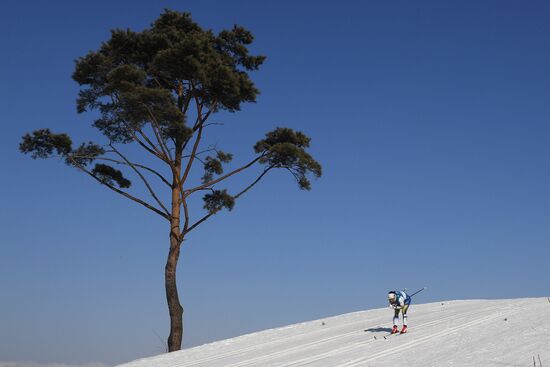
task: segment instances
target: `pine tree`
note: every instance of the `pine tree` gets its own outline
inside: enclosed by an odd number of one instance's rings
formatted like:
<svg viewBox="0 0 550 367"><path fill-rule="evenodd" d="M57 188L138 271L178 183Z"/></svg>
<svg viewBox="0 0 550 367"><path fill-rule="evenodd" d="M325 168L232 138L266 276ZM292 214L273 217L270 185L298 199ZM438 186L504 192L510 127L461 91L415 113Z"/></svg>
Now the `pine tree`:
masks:
<svg viewBox="0 0 550 367"><path fill-rule="evenodd" d="M274 169L284 169L290 172L301 189L310 190L309 175L321 177L321 166L306 150L310 144L310 137L289 128L278 128L268 133L252 147L255 155L245 164L228 172L223 167L232 161L233 155L214 147L200 150L212 114L222 111L239 112L242 103L255 102L258 92L248 73L258 70L266 57L250 55L248 47L253 41L252 33L239 25L217 33L201 28L187 13L165 10L149 28L140 32L118 29L112 30L110 39L95 50L77 60L73 78L81 87L77 100L77 112L96 111L99 117L92 123L106 138L106 144L87 142L75 146L67 134L42 129L23 136L19 150L36 158L62 157L66 164L79 170L106 187L155 213L167 221L170 241L165 271L165 287L170 319L169 351L180 350L183 337L183 309L180 303L176 281L176 271L182 243L188 234L222 209L231 210L238 199ZM257 178L232 195L227 189L219 189L217 185L251 167L261 167ZM150 156L155 164L145 165L129 159L123 148L130 144L139 147L143 158ZM129 172L137 177L150 195L149 202L128 190L133 184L127 177ZM191 197L203 193L204 213L191 212L189 204ZM202 169L202 181L193 183L191 171ZM156 192L159 185L164 186L171 196L163 197Z"/></svg>

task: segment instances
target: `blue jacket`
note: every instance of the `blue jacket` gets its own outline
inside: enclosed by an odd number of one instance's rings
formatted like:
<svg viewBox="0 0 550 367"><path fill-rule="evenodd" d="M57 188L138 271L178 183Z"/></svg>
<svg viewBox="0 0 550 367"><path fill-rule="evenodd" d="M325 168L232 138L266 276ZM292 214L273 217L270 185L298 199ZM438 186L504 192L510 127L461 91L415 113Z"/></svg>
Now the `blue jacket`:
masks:
<svg viewBox="0 0 550 367"><path fill-rule="evenodd" d="M394 309L400 309L406 306L410 305L412 298L403 291L395 291L396 297L396 302L391 305Z"/></svg>

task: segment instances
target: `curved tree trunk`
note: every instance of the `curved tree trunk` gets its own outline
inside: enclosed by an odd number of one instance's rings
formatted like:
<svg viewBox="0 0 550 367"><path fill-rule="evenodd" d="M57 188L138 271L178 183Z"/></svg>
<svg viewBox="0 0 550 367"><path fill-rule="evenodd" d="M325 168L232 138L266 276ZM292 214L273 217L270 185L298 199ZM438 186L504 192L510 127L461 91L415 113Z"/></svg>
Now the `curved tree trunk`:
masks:
<svg viewBox="0 0 550 367"><path fill-rule="evenodd" d="M169 352L180 350L183 339L183 308L180 303L177 287L176 276L177 266L180 253L181 242L180 235L180 221L181 207L179 181L180 167L181 161L177 160L172 188L172 214L170 224L170 248L165 268L165 283L166 295L170 319L170 334L168 340L168 348Z"/></svg>
<svg viewBox="0 0 550 367"><path fill-rule="evenodd" d="M180 252L180 245L171 238L170 249L165 269L165 282L166 294L170 318L170 334L168 340L168 351L170 352L180 350L181 348L183 337L183 308L180 303L178 294L176 278L176 272L178 260Z"/></svg>

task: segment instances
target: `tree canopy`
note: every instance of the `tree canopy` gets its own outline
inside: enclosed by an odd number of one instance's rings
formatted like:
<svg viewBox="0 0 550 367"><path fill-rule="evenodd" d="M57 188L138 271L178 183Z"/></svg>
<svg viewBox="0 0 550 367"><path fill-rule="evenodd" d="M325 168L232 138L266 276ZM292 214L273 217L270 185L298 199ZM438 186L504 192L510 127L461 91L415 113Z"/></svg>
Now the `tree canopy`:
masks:
<svg viewBox="0 0 550 367"><path fill-rule="evenodd" d="M266 56L251 55L248 46L254 41L251 32L239 26L217 33L203 29L193 21L190 14L165 10L150 28L137 32L127 29L116 29L111 32L111 37L97 49L78 59L72 77L81 87L77 100L77 112L95 111L98 117L92 123L106 138L106 143L85 142L75 146L67 133L53 133L50 129L39 129L22 137L20 151L34 158L62 157L67 165L75 167L112 190L146 207L170 222L170 247L165 274L166 291L171 319L170 350L179 349L181 344L182 322L175 277L180 247L186 235L213 215L225 208L231 210L237 199L253 187L270 171L277 168L289 171L301 189L309 190L311 186L308 176L320 177L322 173L321 165L307 152L311 140L304 133L281 127L269 132L253 146L255 156L243 165L226 173L224 166L232 161L234 155L216 148L199 150L209 117L219 111L238 112L242 104L255 102L259 92L250 78L249 72L258 70ZM257 164L263 166L258 177L238 192L232 194L216 185ZM128 158L121 148L130 143L142 148L143 153L156 159L164 169L168 168L170 173L168 177L156 166L139 164ZM127 176L131 172L143 182L153 201L149 202L128 192L132 184ZM193 193L203 193L205 215L193 218L187 201ZM152 175L171 190L169 205L149 181ZM202 179L193 185L188 182L192 168L199 166L202 170Z"/></svg>

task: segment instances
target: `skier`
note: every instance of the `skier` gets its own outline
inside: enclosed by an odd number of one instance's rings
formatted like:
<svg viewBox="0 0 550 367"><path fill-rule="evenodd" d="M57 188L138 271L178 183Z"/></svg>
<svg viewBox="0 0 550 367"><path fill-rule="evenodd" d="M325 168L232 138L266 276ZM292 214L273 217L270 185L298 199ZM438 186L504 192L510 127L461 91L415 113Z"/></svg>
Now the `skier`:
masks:
<svg viewBox="0 0 550 367"><path fill-rule="evenodd" d="M402 312L403 322L403 326L400 334L407 333L407 311L411 302L411 297L404 292L406 291L389 291L388 294L388 300L390 304L390 307L394 309L393 326L391 333L392 334L398 333L398 328L397 324L399 320L399 313Z"/></svg>

